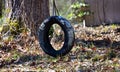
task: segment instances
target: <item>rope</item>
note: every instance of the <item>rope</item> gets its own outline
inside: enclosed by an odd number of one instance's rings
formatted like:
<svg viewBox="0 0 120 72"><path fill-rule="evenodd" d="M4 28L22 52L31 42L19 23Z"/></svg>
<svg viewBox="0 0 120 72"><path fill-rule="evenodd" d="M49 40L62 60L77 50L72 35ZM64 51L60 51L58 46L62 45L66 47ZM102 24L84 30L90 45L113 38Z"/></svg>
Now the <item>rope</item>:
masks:
<svg viewBox="0 0 120 72"><path fill-rule="evenodd" d="M58 16L60 15L58 10L56 4L55 0L53 0L53 16L59 15Z"/></svg>

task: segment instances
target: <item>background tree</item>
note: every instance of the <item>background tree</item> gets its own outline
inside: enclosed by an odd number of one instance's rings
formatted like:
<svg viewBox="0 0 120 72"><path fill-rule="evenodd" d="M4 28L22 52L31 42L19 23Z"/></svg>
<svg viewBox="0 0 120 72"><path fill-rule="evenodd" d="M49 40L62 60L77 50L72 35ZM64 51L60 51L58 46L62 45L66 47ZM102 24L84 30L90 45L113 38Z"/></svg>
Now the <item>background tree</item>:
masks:
<svg viewBox="0 0 120 72"><path fill-rule="evenodd" d="M77 0L71 0L71 4L72 4Z"/></svg>
<svg viewBox="0 0 120 72"><path fill-rule="evenodd" d="M7 15L9 19L10 18L12 20L17 19L18 21L22 21L31 31L31 35L33 36L34 34L36 38L37 36L37 32L40 25L45 18L49 17L49 0L5 0L5 7L6 9L10 9L10 11ZM18 23L21 25L21 22Z"/></svg>
<svg viewBox="0 0 120 72"><path fill-rule="evenodd" d="M0 0L0 18L2 15L2 0Z"/></svg>

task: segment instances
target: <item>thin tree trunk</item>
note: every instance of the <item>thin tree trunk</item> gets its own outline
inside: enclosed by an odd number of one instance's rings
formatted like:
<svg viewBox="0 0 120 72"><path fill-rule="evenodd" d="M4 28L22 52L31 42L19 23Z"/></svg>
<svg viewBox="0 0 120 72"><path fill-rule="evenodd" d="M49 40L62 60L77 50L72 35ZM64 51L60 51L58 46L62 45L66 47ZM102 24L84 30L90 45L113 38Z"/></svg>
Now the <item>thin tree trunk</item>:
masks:
<svg viewBox="0 0 120 72"><path fill-rule="evenodd" d="M0 18L2 15L2 0L0 0Z"/></svg>
<svg viewBox="0 0 120 72"><path fill-rule="evenodd" d="M77 0L71 0L71 4L72 4Z"/></svg>
<svg viewBox="0 0 120 72"><path fill-rule="evenodd" d="M5 17L10 19L12 12L12 0L4 0L5 6L4 4L5 10L5 16L4 14Z"/></svg>

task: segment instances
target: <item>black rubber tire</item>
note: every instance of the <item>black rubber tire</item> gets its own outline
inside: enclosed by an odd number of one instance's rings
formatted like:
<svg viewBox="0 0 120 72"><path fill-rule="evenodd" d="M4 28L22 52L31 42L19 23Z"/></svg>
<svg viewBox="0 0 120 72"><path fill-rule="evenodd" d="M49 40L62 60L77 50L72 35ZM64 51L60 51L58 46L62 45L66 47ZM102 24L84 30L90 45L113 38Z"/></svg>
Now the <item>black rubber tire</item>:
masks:
<svg viewBox="0 0 120 72"><path fill-rule="evenodd" d="M40 45L44 52L51 56L55 57L62 56L66 55L72 48L74 44L75 35L74 34L74 30L70 23L69 22L69 21L64 18L60 16L52 16L47 19L45 20L44 21L39 28L38 34L39 40ZM63 47L59 50L55 50L50 43L48 35L49 33L50 27L54 24L58 24L62 29L64 33L64 42Z"/></svg>

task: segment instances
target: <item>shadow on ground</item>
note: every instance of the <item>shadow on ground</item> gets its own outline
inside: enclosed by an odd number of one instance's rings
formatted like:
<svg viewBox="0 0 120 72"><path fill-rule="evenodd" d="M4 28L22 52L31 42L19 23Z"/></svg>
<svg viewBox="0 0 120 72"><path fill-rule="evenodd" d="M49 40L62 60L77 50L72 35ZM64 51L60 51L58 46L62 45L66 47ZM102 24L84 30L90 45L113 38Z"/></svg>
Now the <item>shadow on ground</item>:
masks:
<svg viewBox="0 0 120 72"><path fill-rule="evenodd" d="M36 61L40 60L42 56L38 55L24 55L22 56L16 60L12 59L9 61L1 61L0 64L0 68L4 67L14 64L18 65L16 64L23 64L27 62L29 62L30 65L34 65L35 61Z"/></svg>
<svg viewBox="0 0 120 72"><path fill-rule="evenodd" d="M101 47L99 48L103 47L107 47L118 48L119 47L120 49L120 41L116 41L110 42L112 41L104 39L102 40L87 40L87 41L83 39L84 40L76 39L75 42L76 46L77 45L89 46L93 45L97 47Z"/></svg>
<svg viewBox="0 0 120 72"><path fill-rule="evenodd" d="M31 62L35 61L34 62L41 59L42 57L39 55L26 55L22 56L18 59L19 60L14 63L17 64L24 64L25 62L29 62L33 61Z"/></svg>

